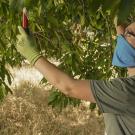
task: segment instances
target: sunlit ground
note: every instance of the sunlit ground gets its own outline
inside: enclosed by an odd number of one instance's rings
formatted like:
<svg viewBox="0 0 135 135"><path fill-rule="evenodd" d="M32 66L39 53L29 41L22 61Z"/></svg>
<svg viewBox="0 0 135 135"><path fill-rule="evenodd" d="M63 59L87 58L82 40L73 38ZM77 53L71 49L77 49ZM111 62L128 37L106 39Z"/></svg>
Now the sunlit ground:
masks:
<svg viewBox="0 0 135 135"><path fill-rule="evenodd" d="M53 109L47 105L47 101L48 91L49 87L45 87L42 85L39 86L39 83L42 78L42 76L38 71L33 68L28 67L24 67L20 69L16 69L12 70L12 73L14 77L12 87L14 94L12 95L8 95L7 97L1 105L0 108L0 135L103 135L104 133L104 125L102 116L97 115L97 111L91 112L86 104L87 103L82 103L80 106L75 108L71 106L69 106L60 113L57 109Z"/></svg>

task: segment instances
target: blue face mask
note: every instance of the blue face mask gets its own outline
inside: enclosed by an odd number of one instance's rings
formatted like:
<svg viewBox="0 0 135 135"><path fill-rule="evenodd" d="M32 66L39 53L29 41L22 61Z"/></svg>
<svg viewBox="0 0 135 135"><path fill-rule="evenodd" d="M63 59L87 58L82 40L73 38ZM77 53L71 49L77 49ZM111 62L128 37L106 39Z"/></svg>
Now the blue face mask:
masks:
<svg viewBox="0 0 135 135"><path fill-rule="evenodd" d="M132 47L122 35L119 35L117 38L117 43L114 53L113 57L112 64L113 65L120 67L135 67L135 48Z"/></svg>

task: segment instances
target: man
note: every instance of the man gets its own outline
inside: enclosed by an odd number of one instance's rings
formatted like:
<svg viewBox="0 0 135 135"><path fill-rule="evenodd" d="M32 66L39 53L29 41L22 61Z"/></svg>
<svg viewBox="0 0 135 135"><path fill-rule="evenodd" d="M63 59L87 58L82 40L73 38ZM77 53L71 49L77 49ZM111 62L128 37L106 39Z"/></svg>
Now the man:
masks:
<svg viewBox="0 0 135 135"><path fill-rule="evenodd" d="M135 41L135 23L133 23L126 28L126 29L122 26L117 26L116 30L118 35L116 48L113 59L112 64L117 66L124 67L128 67L128 73L130 77L126 78L119 78L113 79L109 81L105 80L77 80L69 76L65 73L60 70L54 65L50 63L47 59L42 56L36 48L36 43L34 39L29 35L27 35L22 27L18 27L19 29L20 35L17 36L18 39L17 48L20 53L29 60L29 62L37 68L44 76L47 80L62 92L68 96L97 103L99 108L104 115L105 124L106 128L106 135L135 135L135 98Z"/></svg>

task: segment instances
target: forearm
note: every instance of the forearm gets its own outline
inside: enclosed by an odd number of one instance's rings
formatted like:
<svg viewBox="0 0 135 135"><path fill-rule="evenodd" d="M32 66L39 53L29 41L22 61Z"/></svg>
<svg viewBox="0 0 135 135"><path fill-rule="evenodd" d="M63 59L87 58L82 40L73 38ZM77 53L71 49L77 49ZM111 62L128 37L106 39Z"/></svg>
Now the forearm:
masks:
<svg viewBox="0 0 135 135"><path fill-rule="evenodd" d="M65 73L59 69L54 65L48 61L43 57L41 57L36 61L35 66L44 76L49 82L57 88L61 90L64 94L68 95L72 95L72 93L71 89L74 82L74 79L73 78L69 76Z"/></svg>
<svg viewBox="0 0 135 135"><path fill-rule="evenodd" d="M60 90L60 91L69 96L72 97L76 98L95 102L91 89L90 82L89 80L77 80L71 77L59 69L54 65L52 64L43 57L41 56L39 52L36 48L36 43L34 39L29 35L27 35L27 34L22 27L19 27L19 29L20 35L17 36L18 40L17 45L17 49L24 57L28 59L30 63L36 67L50 83Z"/></svg>

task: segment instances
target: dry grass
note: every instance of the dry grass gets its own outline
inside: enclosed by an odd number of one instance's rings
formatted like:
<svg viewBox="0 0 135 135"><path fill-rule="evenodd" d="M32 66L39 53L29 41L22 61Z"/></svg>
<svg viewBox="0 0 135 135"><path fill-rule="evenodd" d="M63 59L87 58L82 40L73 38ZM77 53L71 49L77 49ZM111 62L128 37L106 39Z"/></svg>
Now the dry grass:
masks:
<svg viewBox="0 0 135 135"><path fill-rule="evenodd" d="M103 135L104 129L104 125L102 116L98 116L97 117L96 112L91 112L86 105L82 104L80 107L76 108L70 106L63 110L61 114L57 109L53 109L50 107L48 107L47 102L48 91L44 88L40 86L40 87L31 83L27 81L22 81L18 86L14 87L14 93L13 95L9 95L5 98L4 102L0 104L0 135Z"/></svg>
<svg viewBox="0 0 135 135"><path fill-rule="evenodd" d="M47 107L47 98L48 92L42 88L39 88L29 83L24 82L24 83L20 85L21 86L15 89L14 90L14 95L9 95L0 106L0 135L57 135L102 135L104 126L102 120L102 116L97 116L95 112L91 113L85 105L81 105L80 107L76 108L74 108L70 106L67 108L61 113L55 109L52 110L51 107Z"/></svg>

